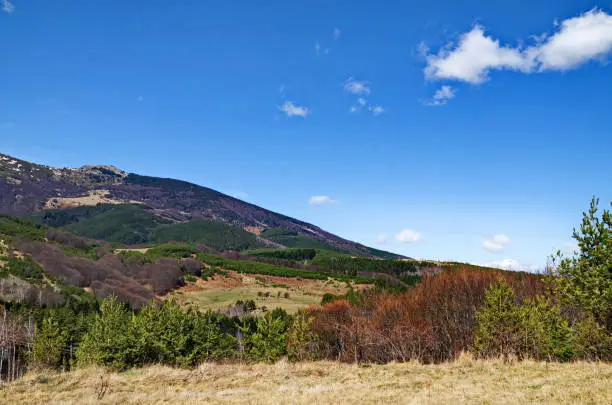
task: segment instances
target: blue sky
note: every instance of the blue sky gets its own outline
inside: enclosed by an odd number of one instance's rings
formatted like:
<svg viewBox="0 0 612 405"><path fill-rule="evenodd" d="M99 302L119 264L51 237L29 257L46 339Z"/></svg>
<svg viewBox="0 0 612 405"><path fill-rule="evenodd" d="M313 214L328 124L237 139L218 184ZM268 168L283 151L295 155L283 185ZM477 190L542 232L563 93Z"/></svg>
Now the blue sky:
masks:
<svg viewBox="0 0 612 405"><path fill-rule="evenodd" d="M365 244L420 258L449 259L524 268L541 267L555 248L568 249L571 231L594 194L607 204L612 198L612 68L609 64L612 47L612 5L582 1L512 1L349 2L317 1L306 2L196 1L48 1L0 0L0 145L2 152L49 165L113 164L127 171L184 179L234 195L267 208L317 224L330 231Z"/></svg>

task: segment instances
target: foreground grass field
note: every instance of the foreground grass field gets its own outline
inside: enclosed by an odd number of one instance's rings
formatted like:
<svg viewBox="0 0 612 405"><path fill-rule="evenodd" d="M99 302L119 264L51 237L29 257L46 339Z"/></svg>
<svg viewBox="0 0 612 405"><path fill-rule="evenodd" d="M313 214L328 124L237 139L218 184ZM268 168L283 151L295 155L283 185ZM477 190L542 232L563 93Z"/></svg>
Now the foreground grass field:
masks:
<svg viewBox="0 0 612 405"><path fill-rule="evenodd" d="M559 404L612 404L612 364L582 362L565 364L524 361L507 365L500 361L476 361L466 356L455 362L439 365L421 365L414 363L362 366L325 362L292 364L281 362L274 365L223 365L205 364L192 371L158 367L133 370L117 374L93 368L62 374L31 374L16 382L0 388L0 404L147 404L151 403L266 404L353 404L357 403L440 404L511 404L534 403Z"/></svg>

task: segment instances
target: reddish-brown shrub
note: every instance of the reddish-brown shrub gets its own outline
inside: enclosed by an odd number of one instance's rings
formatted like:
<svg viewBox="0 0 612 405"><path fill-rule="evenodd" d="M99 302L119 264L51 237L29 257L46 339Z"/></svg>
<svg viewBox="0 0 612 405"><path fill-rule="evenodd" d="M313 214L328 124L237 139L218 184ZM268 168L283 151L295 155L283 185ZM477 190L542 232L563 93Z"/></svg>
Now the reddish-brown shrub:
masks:
<svg viewBox="0 0 612 405"><path fill-rule="evenodd" d="M460 268L424 278L418 286L401 295L375 294L366 294L364 306L354 307L343 301L335 301L311 312L315 317L313 327L319 336L320 349L324 357L350 362L377 362L419 360L425 362L439 362L452 359L471 345L475 323L475 311L481 305L487 287L502 277L516 289L520 298L532 297L543 288L539 276L533 274Z"/></svg>

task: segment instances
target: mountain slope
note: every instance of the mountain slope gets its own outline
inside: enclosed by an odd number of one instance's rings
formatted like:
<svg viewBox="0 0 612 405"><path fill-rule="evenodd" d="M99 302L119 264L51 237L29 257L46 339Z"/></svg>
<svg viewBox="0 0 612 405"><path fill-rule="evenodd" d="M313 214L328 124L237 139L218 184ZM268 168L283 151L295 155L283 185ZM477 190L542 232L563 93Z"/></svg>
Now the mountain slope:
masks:
<svg viewBox="0 0 612 405"><path fill-rule="evenodd" d="M138 205L120 204L100 204L95 206L81 206L72 208L47 210L30 216L34 221L39 222L51 227L61 228L77 235L99 240L129 244L139 244L148 243L150 239L150 233L159 226L170 224L173 222L145 210Z"/></svg>
<svg viewBox="0 0 612 405"><path fill-rule="evenodd" d="M311 224L288 217L226 195L209 188L179 180L130 174L111 166L84 166L80 168L56 168L39 165L5 155L0 154L0 212L16 215L32 214L52 209L62 209L80 206L94 206L98 204L145 204L149 212L162 219L179 222L201 219L217 220L246 229L257 234L267 229L282 228L293 232L298 236L329 245L336 249L358 255L372 257L399 258L403 256L377 250L339 237Z"/></svg>

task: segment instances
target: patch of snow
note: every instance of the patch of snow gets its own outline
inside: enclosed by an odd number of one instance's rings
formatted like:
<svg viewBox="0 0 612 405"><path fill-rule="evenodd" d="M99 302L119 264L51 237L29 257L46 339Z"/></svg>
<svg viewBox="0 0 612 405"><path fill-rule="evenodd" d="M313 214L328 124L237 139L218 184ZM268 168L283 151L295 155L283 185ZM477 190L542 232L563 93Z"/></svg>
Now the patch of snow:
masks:
<svg viewBox="0 0 612 405"><path fill-rule="evenodd" d="M306 227L301 228L316 235L321 235L316 231Z"/></svg>

